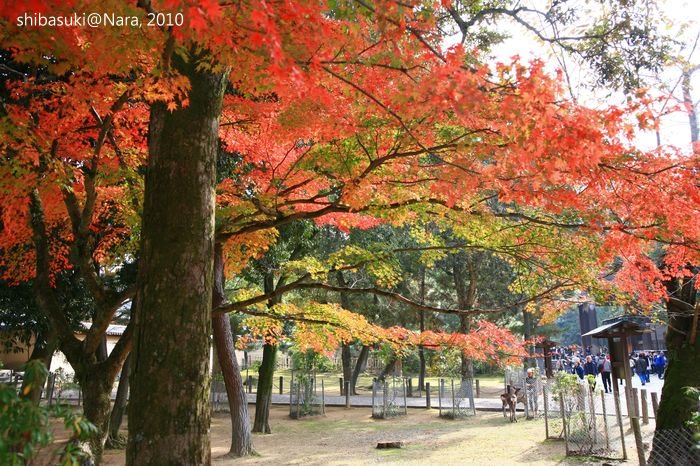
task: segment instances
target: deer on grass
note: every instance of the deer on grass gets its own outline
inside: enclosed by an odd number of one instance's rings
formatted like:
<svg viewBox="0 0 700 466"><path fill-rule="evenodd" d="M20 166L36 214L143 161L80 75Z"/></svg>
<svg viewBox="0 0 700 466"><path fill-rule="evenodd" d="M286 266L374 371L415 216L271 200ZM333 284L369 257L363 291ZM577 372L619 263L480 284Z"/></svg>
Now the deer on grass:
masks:
<svg viewBox="0 0 700 466"><path fill-rule="evenodd" d="M518 402L523 402L524 394L520 393L521 388L516 388L511 385L507 385L507 392L500 395L502 403L503 415L507 418L506 411L507 407L510 414L510 422L517 422L516 413L516 406Z"/></svg>

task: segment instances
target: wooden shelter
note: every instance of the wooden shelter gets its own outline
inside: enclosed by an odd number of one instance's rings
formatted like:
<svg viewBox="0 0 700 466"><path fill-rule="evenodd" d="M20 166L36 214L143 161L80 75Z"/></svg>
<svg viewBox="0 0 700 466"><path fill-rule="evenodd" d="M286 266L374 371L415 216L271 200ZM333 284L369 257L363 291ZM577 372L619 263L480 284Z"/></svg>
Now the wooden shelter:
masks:
<svg viewBox="0 0 700 466"><path fill-rule="evenodd" d="M629 401L631 394L629 391L631 387L631 369L629 363L629 359L631 352L631 348L629 342L630 337L652 332L647 322L641 317L627 315L623 315L604 320L602 325L581 336L589 336L595 338L607 338L612 368L612 379L615 395L618 396L619 379L624 379L627 398Z"/></svg>

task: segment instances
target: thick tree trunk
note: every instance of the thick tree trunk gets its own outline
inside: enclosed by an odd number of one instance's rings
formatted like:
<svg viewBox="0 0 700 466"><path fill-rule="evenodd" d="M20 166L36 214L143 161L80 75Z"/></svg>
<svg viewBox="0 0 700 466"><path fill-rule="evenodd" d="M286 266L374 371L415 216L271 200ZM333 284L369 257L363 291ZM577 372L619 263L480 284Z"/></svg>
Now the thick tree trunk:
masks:
<svg viewBox="0 0 700 466"><path fill-rule="evenodd" d="M173 66L190 79L189 106L170 112L164 103L152 104L149 131L149 165L146 178L141 250L137 292L139 296L135 315L136 339L132 354L131 391L129 406L129 434L126 460L128 465L176 464L210 464L210 386L209 363L214 245L215 172L218 147L219 118L226 79L225 75L196 70L199 64L191 52L187 63L177 54L172 55Z"/></svg>
<svg viewBox="0 0 700 466"><path fill-rule="evenodd" d="M473 379L474 375L473 362L470 358L465 357L464 352L460 356L461 361L460 368L461 379L466 380ZM470 329L470 320L469 316L465 315L460 315L460 333L466 334Z"/></svg>
<svg viewBox="0 0 700 466"><path fill-rule="evenodd" d="M358 356L355 367L352 373L351 382L351 392L353 395L357 395L356 387L359 376L366 368L369 352L369 346L363 346Z"/></svg>
<svg viewBox="0 0 700 466"><path fill-rule="evenodd" d="M228 455L236 457L246 456L254 452L253 448L247 399L243 382L233 346L233 336L229 316L221 313L214 313L212 320L213 333L218 365L222 375L227 394L232 428L231 445ZM224 286L225 282L223 255L223 246L217 242L214 253L214 281L212 299L212 308L215 309L225 302Z"/></svg>
<svg viewBox="0 0 700 466"><path fill-rule="evenodd" d="M111 447L123 447L124 441L121 437L119 432L123 421L124 414L126 410L129 384L129 377L131 356L127 356L122 368L114 404L112 410L109 423L108 442Z"/></svg>
<svg viewBox="0 0 700 466"><path fill-rule="evenodd" d="M89 440L88 445L91 454L96 464L100 465L108 433L111 407L111 393L114 377L101 370L95 370L93 368L78 375L82 392L83 406L83 412L86 418L92 422L97 428L97 434Z"/></svg>
<svg viewBox="0 0 700 466"><path fill-rule="evenodd" d="M693 281L685 280L682 286L677 282L667 284L669 295L673 297L667 304L668 324L666 343L668 351L668 363L656 421L656 427L650 464L667 466L683 464L697 464L698 453L694 446L695 442L689 436L685 437L679 435L679 431L687 429L685 424L699 408L697 399L686 395L685 387L700 387L700 323L697 291Z"/></svg>
<svg viewBox="0 0 700 466"><path fill-rule="evenodd" d="M256 399L256 408L254 422L252 431L260 433L272 433L269 423L269 417L274 379L274 372L276 364L277 346L265 344L263 348L263 360L258 372L259 378Z"/></svg>

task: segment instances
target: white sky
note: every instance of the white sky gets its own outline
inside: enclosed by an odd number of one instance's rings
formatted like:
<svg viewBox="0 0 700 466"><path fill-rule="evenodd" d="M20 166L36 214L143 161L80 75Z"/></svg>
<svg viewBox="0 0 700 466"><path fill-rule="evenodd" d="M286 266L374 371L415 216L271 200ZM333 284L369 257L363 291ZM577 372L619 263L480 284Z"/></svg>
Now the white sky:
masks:
<svg viewBox="0 0 700 466"><path fill-rule="evenodd" d="M700 0L657 0L657 4L670 21L665 26L666 30L683 41L686 45L682 54L687 58L696 36L700 30ZM553 58L551 48L546 44L539 43L519 25L514 23L503 28L513 37L496 49L496 59L507 62L512 56L519 55L524 62L532 58L542 58L551 63L553 69L560 67ZM591 82L580 69L577 69L570 60L567 64L572 81L573 91L580 103L594 107L620 104L624 98L620 93L615 94L604 90L592 92L584 86L580 86L577 82ZM673 144L680 147L689 147L690 133L687 115L682 112L662 118L660 134L662 144ZM680 69L669 68L662 76L662 80L669 90L679 82ZM651 131L638 136L637 145L645 150L656 146L656 134ZM694 74L692 82L694 102L700 101L700 71ZM700 45L690 58L691 64L700 64ZM523 0L524 5L542 4L545 0ZM593 5L597 2L582 0L582 7ZM680 85L677 85L675 95L680 97ZM680 25L686 25L683 30Z"/></svg>

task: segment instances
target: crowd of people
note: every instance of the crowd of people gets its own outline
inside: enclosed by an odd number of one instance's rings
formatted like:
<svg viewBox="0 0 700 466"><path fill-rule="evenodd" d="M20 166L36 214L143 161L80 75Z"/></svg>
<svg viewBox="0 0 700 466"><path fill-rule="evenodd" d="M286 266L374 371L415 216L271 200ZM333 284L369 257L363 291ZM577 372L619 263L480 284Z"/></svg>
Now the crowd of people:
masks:
<svg viewBox="0 0 700 466"><path fill-rule="evenodd" d="M605 393L612 393L612 364L607 348L602 348L598 354L592 354L591 346L581 350L575 346L570 347L558 347L553 349L552 358L555 370L576 374L582 382L588 374L595 377L600 373ZM633 375L638 376L642 385L649 383L652 374L657 375L659 379L663 379L667 363L666 357L663 351L642 351L629 354L629 364Z"/></svg>

